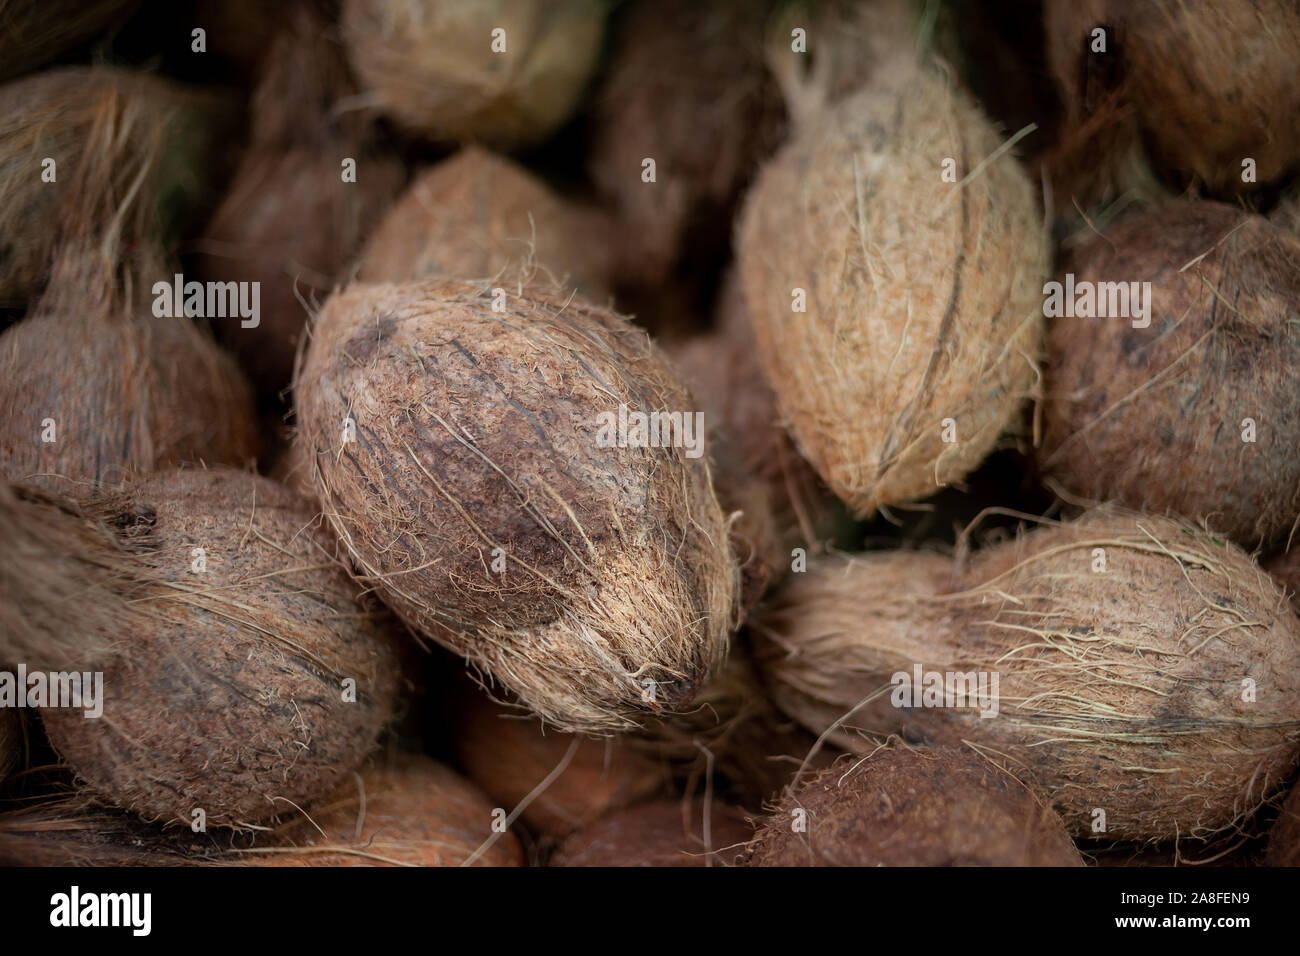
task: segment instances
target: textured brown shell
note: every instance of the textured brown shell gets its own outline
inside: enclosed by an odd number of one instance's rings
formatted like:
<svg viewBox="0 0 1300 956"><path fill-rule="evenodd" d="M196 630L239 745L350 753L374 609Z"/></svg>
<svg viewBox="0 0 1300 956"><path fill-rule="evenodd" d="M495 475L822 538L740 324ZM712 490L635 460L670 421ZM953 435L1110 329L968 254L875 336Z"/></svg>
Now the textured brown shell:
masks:
<svg viewBox="0 0 1300 956"><path fill-rule="evenodd" d="M681 256L711 253L709 245L725 245L735 203L762 159L773 152L785 131L785 117L776 87L763 62L763 41L768 3L746 0L700 3L688 0L631 3L619 22L609 58L610 66L593 100L593 138L587 162L594 182L619 219L620 266L626 278L649 285L665 281ZM643 159L655 159L656 182L642 181Z"/></svg>
<svg viewBox="0 0 1300 956"><path fill-rule="evenodd" d="M424 172L408 189L375 230L362 253L356 278L368 282L401 282L437 277L489 280L512 291L532 282L564 289L577 289L587 300L600 301L608 296L611 226L599 212L566 202L521 166L477 147L468 147Z"/></svg>
<svg viewBox="0 0 1300 956"><path fill-rule="evenodd" d="M521 820L537 835L560 836L577 827L584 826L609 811L662 794L668 789L669 777L663 763L630 747L622 738L592 738L546 730L534 719L493 703L490 698L467 681L452 719L455 756L468 777L509 813L567 759L564 769L521 813Z"/></svg>
<svg viewBox="0 0 1300 956"><path fill-rule="evenodd" d="M1277 585L1240 549L1219 537L1169 519L1101 510L981 551L964 569L938 553L892 552L817 561L775 598L757 626L764 677L777 705L810 728L859 753L874 749L872 739L895 733L908 742L935 745L971 744L1042 786L1075 835L1090 836L1094 808L1105 809L1108 840L1203 839L1253 813L1289 777L1300 749L1300 622ZM919 664L925 671L998 674L998 714L983 718L975 707L894 707L890 678Z"/></svg>
<svg viewBox="0 0 1300 956"><path fill-rule="evenodd" d="M1036 387L1041 318L1040 284L1047 269L1046 243L1032 185L1012 155L994 155L1004 140L964 95L903 55L881 66L875 83L810 119L763 171L748 196L738 230L738 267L760 359L798 446L834 492L860 514L925 497L975 469ZM959 185L941 181L944 160L955 159ZM806 314L792 311L795 289L806 292ZM957 442L943 441L944 420L956 420Z"/></svg>
<svg viewBox="0 0 1300 956"><path fill-rule="evenodd" d="M173 271L147 252L125 266L136 275L117 296L97 253L72 246L61 254L47 291L31 315L0 334L0 474L66 491L69 483L114 486L131 475L186 462L243 464L257 457L258 437L249 386L232 360L189 317L155 318L141 282L169 281ZM47 418L55 422L55 442L42 441Z"/></svg>
<svg viewBox="0 0 1300 956"><path fill-rule="evenodd" d="M725 655L738 577L704 458L688 459L683 448L599 447L597 416L626 405L633 410L688 411L694 406L644 335L613 313L570 298L511 297L499 313L491 290L449 280L403 285L358 285L332 296L319 315L296 391L301 428L325 514L363 576L407 623L479 665L527 705L562 729L608 732L687 705ZM504 555L504 575L490 568ZM354 425L356 442L344 441Z"/></svg>
<svg viewBox="0 0 1300 956"><path fill-rule="evenodd" d="M764 821L745 852L748 866L1083 866L1083 861L1066 832L1062 820L1022 783L972 752L946 749L933 750L881 749L862 759L844 761L814 777ZM804 828L796 830L795 811L800 811Z"/></svg>
<svg viewBox="0 0 1300 956"><path fill-rule="evenodd" d="M563 123L572 112L597 62L604 26L604 9L597 0L344 0L341 23L351 62L372 103L403 125L440 141L476 141L506 149L538 143ZM492 51L493 30L505 29L506 52Z"/></svg>
<svg viewBox="0 0 1300 956"><path fill-rule="evenodd" d="M1300 86L1296 85L1295 50L1300 47L1300 10L1288 0L1265 0L1226 4L1205 0L1051 0L1045 6L1045 30L1049 61L1074 122L1085 122L1102 103L1131 113L1152 160L1178 179L1217 194L1236 194L1254 188L1242 180L1242 160L1254 158L1258 184L1279 179L1300 164ZM1091 30L1103 24L1107 29L1107 54L1089 52Z"/></svg>
<svg viewBox="0 0 1300 956"><path fill-rule="evenodd" d="M1142 330L1123 318L1053 318L1049 330L1049 362L1045 375L1043 465L1070 493L1095 500L1114 499L1134 508L1200 518L1249 547L1289 533L1300 516L1300 393L1295 386L1295 370L1300 367L1300 239L1257 217L1217 203L1175 201L1112 225L1065 265L1079 283L1151 281L1151 326ZM1256 442L1242 442L1243 420L1256 422Z"/></svg>
<svg viewBox="0 0 1300 956"><path fill-rule="evenodd" d="M114 803L151 819L191 823L191 810L204 809L208 826L254 823L323 796L360 764L393 712L398 680L396 651L382 619L357 602L354 586L333 561L332 545L313 522L313 512L270 480L228 470L161 473L99 503L108 523L119 528L151 590L137 600L138 614L130 632L121 636L121 656L103 667L104 711L101 719L86 719L80 710L46 709L42 716L52 744L83 780ZM204 548L207 572L193 572L194 548ZM343 680L355 680L355 702L344 702Z"/></svg>
<svg viewBox="0 0 1300 956"><path fill-rule="evenodd" d="M444 765L424 756L400 755L382 767L362 771L300 817L276 831L261 849L257 847L234 857L242 865L296 866L459 866L474 858L474 866L524 866L523 849L513 832L493 833L493 806L479 789ZM480 855L475 852L495 836L495 842Z"/></svg>
<svg viewBox="0 0 1300 956"><path fill-rule="evenodd" d="M568 836L555 850L549 861L551 867L683 867L728 865L751 834L740 810L715 802L708 809L709 832L707 843L704 830L705 804L698 800L686 805L679 801L663 800L616 811Z"/></svg>

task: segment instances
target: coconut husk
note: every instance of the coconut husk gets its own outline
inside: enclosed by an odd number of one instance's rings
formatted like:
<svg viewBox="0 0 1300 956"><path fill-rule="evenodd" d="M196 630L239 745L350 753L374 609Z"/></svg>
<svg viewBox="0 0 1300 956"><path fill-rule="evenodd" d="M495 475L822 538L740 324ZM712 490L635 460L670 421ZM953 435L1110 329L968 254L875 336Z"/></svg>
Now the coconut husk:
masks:
<svg viewBox="0 0 1300 956"><path fill-rule="evenodd" d="M0 472L9 478L65 491L114 486L132 475L186 462L242 464L257 458L259 441L250 388L231 359L188 316L156 317L149 304L148 287L153 279L171 285L172 271L157 252L143 248L119 266L116 241L99 246L66 246L54 268L49 288L29 316L0 335Z"/></svg>
<svg viewBox="0 0 1300 956"><path fill-rule="evenodd" d="M400 124L437 141L479 142L505 150L537 143L559 127L572 113L595 67L603 37L605 4L598 0L462 0L434 3L423 0L344 0L341 21L349 57L366 91L368 104L382 110ZM497 28L505 31L506 50L495 53L491 45Z"/></svg>
<svg viewBox="0 0 1300 956"><path fill-rule="evenodd" d="M139 0L5 0L0 6L0 23L4 24L0 37L0 80L26 73L63 54L126 22L138 5Z"/></svg>
<svg viewBox="0 0 1300 956"><path fill-rule="evenodd" d="M366 282L403 282L436 277L482 279L515 292L535 283L557 289L576 290L591 302L608 299L611 227L603 213L563 200L521 166L472 145L435 165L416 180L376 228L361 255L356 277Z"/></svg>
<svg viewBox="0 0 1300 956"><path fill-rule="evenodd" d="M588 824L609 811L667 793L671 782L666 765L649 753L640 752L621 738L596 738L547 730L530 714L498 704L466 679L460 686L452 719L456 760L469 777L498 805L513 813L519 808L519 818L538 836L555 838Z"/></svg>
<svg viewBox="0 0 1300 956"><path fill-rule="evenodd" d="M620 227L616 235L622 280L652 287L665 282L682 261L716 258L717 249L725 249L736 202L762 159L772 153L785 133L786 120L777 88L764 66L764 30L771 3L734 0L704 4L683 0L631 3L621 15L612 42L609 67L594 98L589 169L599 192L615 213ZM650 184L642 180L644 158L656 160L656 180Z"/></svg>
<svg viewBox="0 0 1300 956"><path fill-rule="evenodd" d="M24 747L22 722L18 710L4 709L0 711L0 781L3 781L7 774L21 763Z"/></svg>
<svg viewBox="0 0 1300 956"><path fill-rule="evenodd" d="M1099 509L979 552L966 564L928 552L889 552L822 560L791 580L755 626L759 664L776 704L813 731L859 754L870 752L884 735L929 745L971 745L1045 791L1074 834L1093 838L1094 810L1105 810L1107 838L1135 842L1212 838L1252 815L1289 776L1300 748L1300 622L1281 591L1246 553L1219 536L1170 519ZM969 699L966 706L917 706L894 681L918 666L925 672L998 675L995 716Z"/></svg>
<svg viewBox="0 0 1300 956"><path fill-rule="evenodd" d="M449 768L425 756L400 755L385 765L356 773L327 798L269 834L259 834L253 847L230 853L230 861L242 865L287 866L524 866L523 849L512 831L494 831L494 809L488 798L476 787Z"/></svg>
<svg viewBox="0 0 1300 956"><path fill-rule="evenodd" d="M738 268L759 358L797 445L829 487L859 515L915 501L961 479L982 461L1037 388L1041 324L1040 278L1047 270L1047 244L1032 185L1007 148L1011 143L988 124L971 101L905 52L881 66L872 85L811 117L761 174L748 195L738 230ZM955 159L957 184L941 181L943 160ZM793 311L795 289L806 292L806 314Z"/></svg>
<svg viewBox="0 0 1300 956"><path fill-rule="evenodd" d="M106 658L135 615L130 605L133 581L123 566L123 554L108 529L96 522L71 500L55 498L31 487L0 484L0 585L0 664L25 664L31 671L87 670Z"/></svg>
<svg viewBox="0 0 1300 956"><path fill-rule="evenodd" d="M342 277L348 265L402 187L406 174L399 159L380 150L361 114L340 107L356 90L338 41L330 35L331 26L307 3L293 6L287 22L268 51L251 103L251 141L228 190L196 246L192 267L201 281L259 283L260 323L247 329L238 315L213 322L218 338L236 354L265 402L274 404L291 383L295 358L310 313ZM343 181L343 160L356 162L355 182Z"/></svg>
<svg viewBox="0 0 1300 956"><path fill-rule="evenodd" d="M798 452L781 419L776 396L764 378L755 351L753 333L738 283L731 272L722 285L715 330L665 347L687 385L706 413L716 488L725 511L741 513L732 524L733 547L741 563L745 587L743 606L750 610L767 589L776 585L790 569L793 549L817 550L828 535L834 500L811 467Z"/></svg>
<svg viewBox="0 0 1300 956"><path fill-rule="evenodd" d="M1300 612L1300 545L1286 552L1274 556L1264 562L1263 566L1286 591L1290 595L1294 605Z"/></svg>
<svg viewBox="0 0 1300 956"><path fill-rule="evenodd" d="M691 410L691 402L646 337L614 313L573 299L534 295L500 299L488 288L447 280L403 285L358 285L333 296L319 315L295 390L301 426L325 515L349 553L358 573L407 624L465 657L559 729L602 733L634 727L644 719L687 708L725 656L739 578L704 458L687 458L685 448L600 446L599 416L620 410Z"/></svg>
<svg viewBox="0 0 1300 956"><path fill-rule="evenodd" d="M146 74L102 67L55 69L0 86L0 307L24 307L43 290L59 249L66 242L115 230L126 246L141 239L165 244L202 202L221 166L224 109L215 98ZM54 160L55 182L43 182L46 158Z"/></svg>
<svg viewBox="0 0 1300 956"><path fill-rule="evenodd" d="M110 802L149 819L190 825L193 810L203 809L208 827L253 824L323 796L359 765L394 712L399 679L397 652L385 617L356 599L356 590L336 562L332 543L314 523L314 512L273 481L229 470L163 472L89 504L119 535L143 592L134 597L131 628L120 636L117 657L103 665L104 718L88 719L78 710L46 708L42 715L51 744L84 782ZM346 699L349 679L354 682L354 701Z"/></svg>
<svg viewBox="0 0 1300 956"><path fill-rule="evenodd" d="M1282 805L1278 818L1270 833L1265 863L1271 866L1300 866L1300 787L1293 787L1288 797Z"/></svg>
<svg viewBox="0 0 1300 956"><path fill-rule="evenodd" d="M213 847L193 844L194 837L186 827L183 837L175 832L167 833L128 814L97 802L84 791L70 790L42 797L33 803L0 812L0 866L45 867L141 867L194 865Z"/></svg>
<svg viewBox="0 0 1300 956"><path fill-rule="evenodd" d="M1095 500L1114 499L1136 509L1201 518L1248 547L1273 543L1293 532L1300 518L1300 400L1292 372L1300 363L1300 326L1294 321L1300 302L1300 239L1258 217L1219 203L1174 201L1130 217L1104 231L1067 260L1064 271L1083 283L1150 281L1150 327L1135 329L1130 318L1057 318L1051 321L1043 410L1044 436L1039 456L1044 471L1072 496ZM1242 441L1247 417L1258 423L1255 442Z"/></svg>
<svg viewBox="0 0 1300 956"><path fill-rule="evenodd" d="M796 793L786 798L762 824L746 848L745 863L750 866L1083 866L1083 862L1058 815L1021 782L973 752L956 749L918 750L880 748L863 757L845 760L817 775Z"/></svg>
<svg viewBox="0 0 1300 956"><path fill-rule="evenodd" d="M1116 0L1054 0L1046 6L1045 26L1050 64L1062 90L1073 123L1089 122L1113 112L1126 113L1149 158L1172 182L1224 197L1252 191L1260 185L1277 181L1300 165L1300 92L1295 83L1294 51L1300 44L1300 10L1286 0L1224 6L1204 0L1152 0L1140 4ZM1106 29L1107 52L1091 52L1091 32L1100 25ZM1256 183L1242 182L1242 160L1249 157L1256 161Z"/></svg>
<svg viewBox="0 0 1300 956"><path fill-rule="evenodd" d="M749 837L751 832L740 809L716 802L663 800L614 811L597 821L571 834L556 848L549 861L551 867L680 867L728 865Z"/></svg>
<svg viewBox="0 0 1300 956"><path fill-rule="evenodd" d="M1295 234L1300 235L1300 191L1292 191L1284 196L1274 209L1270 217L1275 224Z"/></svg>

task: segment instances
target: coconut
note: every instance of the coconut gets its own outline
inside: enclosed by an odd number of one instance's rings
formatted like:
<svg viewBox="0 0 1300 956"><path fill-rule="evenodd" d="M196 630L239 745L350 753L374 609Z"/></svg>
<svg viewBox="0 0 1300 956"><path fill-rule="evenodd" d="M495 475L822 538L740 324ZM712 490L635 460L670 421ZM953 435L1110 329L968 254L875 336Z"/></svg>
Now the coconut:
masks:
<svg viewBox="0 0 1300 956"><path fill-rule="evenodd" d="M596 0L344 0L341 23L349 57L372 103L403 125L439 141L476 141L507 149L539 143L562 124L574 110L599 57L604 24L604 3Z"/></svg>
<svg viewBox="0 0 1300 956"><path fill-rule="evenodd" d="M690 802L663 800L612 812L600 820L571 834L555 850L549 861L551 867L679 867L727 865L750 836L750 829L738 808L696 800Z"/></svg>
<svg viewBox="0 0 1300 956"><path fill-rule="evenodd" d="M1289 0L1273 0L1225 6L1205 0L1154 0L1140 4L1119 0L1054 0L1046 5L1045 22L1049 61L1065 99L1071 123L1079 124L1105 112L1128 111L1153 161L1180 184L1190 184L1220 196L1240 193L1280 178L1300 164L1300 91L1295 82L1294 52L1300 45L1300 10ZM1254 180L1243 180L1243 160L1254 160ZM1093 32L1103 27L1106 51L1094 50L1100 41Z"/></svg>
<svg viewBox="0 0 1300 956"><path fill-rule="evenodd" d="M813 112L784 149L766 165L748 196L738 230L738 268L760 360L800 450L835 493L859 514L919 499L964 476L978 465L1036 387L1041 318L1039 287L1047 268L1047 248L1032 184L969 98L902 54L879 68L874 83L830 108ZM949 160L956 184L941 176Z"/></svg>
<svg viewBox="0 0 1300 956"><path fill-rule="evenodd" d="M857 753L877 746L865 734L933 745L971 744L1045 790L1073 833L1090 838L1103 810L1108 840L1206 839L1249 816L1286 780L1300 749L1300 622L1277 585L1240 548L1209 532L1173 520L1104 509L982 550L965 566L935 552L890 552L823 560L792 580L756 624L763 675L777 705L812 730Z"/></svg>
<svg viewBox="0 0 1300 956"><path fill-rule="evenodd" d="M523 849L512 831L495 832L494 809L484 793L449 768L425 756L400 755L387 764L360 772L315 807L276 830L265 843L234 855L239 865L302 866L523 866Z"/></svg>
<svg viewBox="0 0 1300 956"><path fill-rule="evenodd" d="M429 169L410 187L375 230L361 256L356 278L370 282L402 282L434 277L487 279L513 291L535 281L566 289L575 288L592 302L607 298L611 226L599 212L567 202L517 164L476 147L468 147Z"/></svg>
<svg viewBox="0 0 1300 956"><path fill-rule="evenodd" d="M566 296L506 296L466 282L434 281L401 285L358 285L332 296L320 313L295 390L301 428L325 514L364 579L411 626L466 657L548 721L567 731L610 732L687 707L725 655L739 578L704 459L685 447L649 447L649 437L617 426L618 414L690 412L693 404L645 336L614 313ZM687 445L683 422L676 444Z"/></svg>
<svg viewBox="0 0 1300 956"><path fill-rule="evenodd" d="M96 247L79 244L66 247L55 264L49 287L29 317L0 334L0 475L62 489L67 482L112 486L130 475L184 462L242 463L256 458L259 442L250 388L231 359L187 316L157 317L145 294L155 278L170 289L172 272L159 254L143 247L118 269L119 243L110 240Z"/></svg>
<svg viewBox="0 0 1300 956"><path fill-rule="evenodd" d="M1127 218L1078 251L1064 267L1078 289L1106 289L1100 283L1151 283L1145 318L1059 317L1051 322L1041 464L1072 495L1093 499L1115 499L1131 507L1202 519L1246 545L1274 542L1293 528L1300 517L1300 398L1292 373L1300 364L1300 328L1294 320L1300 305L1300 239L1254 215L1221 204L1178 201ZM1123 311L1127 299L1107 295L1109 312Z"/></svg>
<svg viewBox="0 0 1300 956"><path fill-rule="evenodd" d="M219 168L222 112L215 100L153 76L115 69L78 67L53 70L0 86L0 306L23 307L43 289L57 251L70 230L83 237L106 229L111 218L127 242L143 238L161 242L182 227L191 207L200 204Z"/></svg>
<svg viewBox="0 0 1300 956"><path fill-rule="evenodd" d="M1291 550L1275 556L1264 562L1264 567L1285 589L1291 596L1293 603L1300 611L1300 546L1293 546Z"/></svg>
<svg viewBox="0 0 1300 956"><path fill-rule="evenodd" d="M722 286L715 331L665 346L686 384L702 406L709 431L712 464L720 500L727 511L741 513L732 526L733 545L742 564L745 585L744 606L751 609L766 588L777 583L790 568L793 548L813 549L829 530L833 500L810 466L799 454L781 421L776 396L765 381L754 350L753 335L735 273L729 273Z"/></svg>
<svg viewBox="0 0 1300 956"><path fill-rule="evenodd" d="M268 52L253 98L251 143L224 198L205 229L192 265L200 281L256 283L260 293L258 324L245 328L245 317L233 314L213 322L219 338L238 355L264 401L274 401L290 384L296 354L309 313L332 288L402 186L406 175L399 160L379 150L362 118L353 113L338 114L338 103L355 92L342 52L328 34L329 26L309 5L299 4Z"/></svg>
<svg viewBox="0 0 1300 956"><path fill-rule="evenodd" d="M733 0L704 4L683 0L631 3L619 21L607 71L595 99L589 167L597 187L618 218L623 278L648 286L663 283L682 259L710 258L726 246L733 208L761 159L773 153L786 127L778 90L763 65L765 15L770 4ZM655 179L647 183L643 163L648 158L655 161Z"/></svg>
<svg viewBox="0 0 1300 956"><path fill-rule="evenodd" d="M83 671L103 661L135 616L130 604L132 580L110 531L85 515L74 502L49 496L33 488L0 482L0 539L5 542L0 554L0 665L22 663L34 671Z"/></svg>
<svg viewBox="0 0 1300 956"><path fill-rule="evenodd" d="M536 835L556 837L588 824L605 813L664 793L669 781L664 763L629 746L624 739L598 738L547 731L530 715L498 705L466 680L459 691L453 718L455 756L462 769L497 805L510 814L520 807L520 818Z"/></svg>
<svg viewBox="0 0 1300 956"><path fill-rule="evenodd" d="M1300 191L1292 191L1280 201L1271 214L1271 218L1273 222L1295 234L1300 235Z"/></svg>
<svg viewBox="0 0 1300 956"><path fill-rule="evenodd" d="M1300 866L1300 786L1292 788L1289 796L1283 804L1277 820L1270 833L1267 853L1265 859L1266 864L1272 866Z"/></svg>
<svg viewBox="0 0 1300 956"><path fill-rule="evenodd" d="M94 503L106 524L117 529L140 585L130 629L120 636L119 654L103 666L103 719L87 719L80 710L46 708L41 714L51 743L82 780L110 802L151 819L189 823L201 809L209 826L253 824L325 795L361 763L393 711L398 680L396 651L384 618L357 601L354 587L334 561L332 543L313 523L313 511L273 481L229 470L163 472Z"/></svg>
<svg viewBox="0 0 1300 956"><path fill-rule="evenodd" d="M2 10L4 29L0 36L0 80L27 72L89 41L126 21L138 6L139 0L6 0Z"/></svg>
<svg viewBox="0 0 1300 956"><path fill-rule="evenodd" d="M1084 865L1059 816L1021 782L972 752L955 749L921 750L879 748L868 756L824 770L786 800L761 825L746 849L747 866L1080 866Z"/></svg>

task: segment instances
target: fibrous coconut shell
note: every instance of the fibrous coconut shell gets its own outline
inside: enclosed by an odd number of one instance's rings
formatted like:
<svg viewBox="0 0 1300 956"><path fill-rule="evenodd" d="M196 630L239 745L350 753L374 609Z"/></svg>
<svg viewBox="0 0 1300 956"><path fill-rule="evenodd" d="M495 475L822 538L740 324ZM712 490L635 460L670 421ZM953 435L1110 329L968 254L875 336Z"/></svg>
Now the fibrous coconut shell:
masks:
<svg viewBox="0 0 1300 956"><path fill-rule="evenodd" d="M882 748L863 758L843 761L819 774L786 800L762 823L746 851L747 866L1083 866L1083 862L1058 815L1021 782L972 752L954 749L920 750Z"/></svg>

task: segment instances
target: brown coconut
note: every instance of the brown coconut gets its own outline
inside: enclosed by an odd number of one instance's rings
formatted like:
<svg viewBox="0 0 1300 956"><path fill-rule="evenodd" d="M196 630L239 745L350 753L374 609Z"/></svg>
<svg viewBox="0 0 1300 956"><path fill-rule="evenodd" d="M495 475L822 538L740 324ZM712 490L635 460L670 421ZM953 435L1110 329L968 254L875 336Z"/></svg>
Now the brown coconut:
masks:
<svg viewBox="0 0 1300 956"><path fill-rule="evenodd" d="M328 34L330 27L310 5L300 3L290 10L288 22L268 50L252 103L252 139L228 190L196 246L193 268L200 282L258 282L260 301L259 325L245 329L242 316L212 319L217 336L241 359L263 401L272 403L290 385L295 359L310 311L329 293L402 186L406 175L398 158L381 151L360 115L340 111L340 102L356 92L342 50ZM344 161L355 162L355 181L344 181Z"/></svg>
<svg viewBox="0 0 1300 956"><path fill-rule="evenodd" d="M1079 282L1150 282L1150 327L1134 328L1131 318L1059 317L1049 323L1049 363L1045 374L1044 437L1039 456L1046 472L1073 495L1096 500L1113 498L1133 508L1202 518L1248 547L1274 541L1292 531L1300 517L1300 395L1294 387L1294 370L1300 366L1300 239L1260 218L1222 204L1178 201L1123 219L1077 252L1064 267ZM1254 441L1245 441L1248 418L1254 423Z"/></svg>
<svg viewBox="0 0 1300 956"><path fill-rule="evenodd" d="M191 207L201 204L221 166L222 111L214 99L153 76L119 69L72 67L48 71L0 86L0 306L23 307L44 288L58 250L71 233L81 237L104 230L112 218L127 242L142 239L163 242L183 225Z"/></svg>
<svg viewBox="0 0 1300 956"><path fill-rule="evenodd" d="M1083 862L1058 815L1021 782L973 752L959 749L917 750L884 748L824 770L786 800L763 822L745 851L748 866L1083 866Z"/></svg>
<svg viewBox="0 0 1300 956"><path fill-rule="evenodd" d="M435 277L483 279L513 291L533 282L570 290L575 288L591 302L608 298L610 225L602 213L565 201L519 165L477 147L468 147L432 167L411 185L371 235L360 258L356 278L369 282L402 282Z"/></svg>
<svg viewBox="0 0 1300 956"><path fill-rule="evenodd" d="M775 703L810 729L858 753L874 750L872 739L894 734L909 742L938 746L968 743L1044 789L1075 835L1091 837L1095 809L1105 810L1107 839L1147 842L1168 839L1206 839L1251 815L1285 780L1295 765L1300 741L1300 622L1277 585L1240 549L1216 535L1170 519L1097 509L1076 521L1044 528L977 553L967 567L934 552L889 552L822 560L794 578L758 623L760 663ZM896 675L912 676L917 665L930 674L997 675L996 714L983 718L979 706L915 706Z"/></svg>
<svg viewBox="0 0 1300 956"><path fill-rule="evenodd" d="M1300 87L1296 86L1295 51L1300 45L1300 10L1289 0L1266 0L1245 4L1223 4L1205 0L1052 0L1044 7L1048 60L1064 98L1071 125L1107 122L1106 114L1127 114L1153 162L1180 185L1189 184L1217 195L1233 195L1279 179L1300 164ZM1243 182L1243 159L1255 160L1255 181ZM1094 29L1105 28L1106 52L1095 51Z"/></svg>
<svg viewBox="0 0 1300 956"><path fill-rule="evenodd" d="M66 246L55 265L47 291L29 316L0 335L0 473L12 480L22 480L67 491L69 485L114 486L130 475L185 462L242 464L257 458L259 441L250 388L233 361L188 316L156 316L149 298L149 283L160 280L170 288L172 272L161 255L142 245L128 261L118 263L121 245L112 239L99 243Z"/></svg>
<svg viewBox="0 0 1300 956"><path fill-rule="evenodd" d="M204 810L208 827L257 823L325 795L361 763L394 710L398 681L396 649L383 616L359 602L353 585L335 562L332 541L314 524L313 511L273 481L230 470L163 472L94 503L107 524L117 529L144 592L134 599L135 618L120 639L119 656L103 666L104 718L87 720L79 710L47 709L41 714L52 745L83 781L109 801L149 819L190 824L193 810Z"/></svg>
<svg viewBox="0 0 1300 956"><path fill-rule="evenodd" d="M368 101L403 125L438 141L474 141L505 149L537 144L563 123L573 111L597 62L604 28L604 3L596 0L344 0L341 23L349 57L366 91Z"/></svg>
<svg viewBox="0 0 1300 956"><path fill-rule="evenodd" d="M688 458L684 447L601 447L600 415L629 411L689 411L695 406L644 335L615 314L568 296L496 297L489 288L447 280L403 285L358 285L332 296L320 313L295 390L300 421L325 515L347 549L361 576L409 625L466 657L548 721L565 730L609 733L688 706L724 657L734 616L738 576L704 457Z"/></svg>
<svg viewBox="0 0 1300 956"><path fill-rule="evenodd" d="M513 831L494 832L494 805L478 788L444 765L425 756L399 755L386 765L356 773L328 797L276 830L268 839L259 837L259 845L231 856L239 865L302 866L524 866L523 850Z"/></svg>
<svg viewBox="0 0 1300 956"><path fill-rule="evenodd" d="M32 671L84 671L104 660L136 615L131 606L133 580L111 531L89 516L72 501L51 496L31 487L0 484L0 648L0 666L24 664Z"/></svg>
<svg viewBox="0 0 1300 956"><path fill-rule="evenodd" d="M548 865L558 867L680 867L729 865L752 833L742 812L736 808L715 802L662 800L615 811L568 836L553 852Z"/></svg>
<svg viewBox="0 0 1300 956"><path fill-rule="evenodd" d="M1040 284L1047 269L1047 249L1033 187L998 133L965 95L904 53L880 66L873 84L828 109L812 112L784 149L765 167L748 196L738 230L738 268L760 360L799 448L835 493L859 514L925 497L973 471L1036 388L1041 318ZM945 160L954 160L957 183L942 181ZM800 293L806 294L806 312L793 311Z"/></svg>
<svg viewBox="0 0 1300 956"><path fill-rule="evenodd" d="M729 273L721 288L715 331L665 346L685 382L703 408L709 434L715 485L725 511L741 513L732 526L733 542L745 576L744 606L751 608L766 588L774 585L790 570L793 548L813 549L828 532L834 500L809 464L801 457L781 419L776 396L765 380L755 352L753 333L735 273Z"/></svg>
<svg viewBox="0 0 1300 956"><path fill-rule="evenodd" d="M467 680L460 689L452 719L456 760L461 768L497 805L510 814L526 802L519 817L536 835L556 837L586 825L607 812L666 793L670 780L665 763L630 746L623 738L595 738L546 730L530 715L499 705Z"/></svg>
<svg viewBox="0 0 1300 956"><path fill-rule="evenodd" d="M1280 809L1279 815L1270 832L1267 852L1265 858L1265 864L1272 866L1300 866L1300 786L1294 787Z"/></svg>
<svg viewBox="0 0 1300 956"><path fill-rule="evenodd" d="M594 101L592 143L587 162L595 184L619 220L620 270L626 280L654 286L665 281L682 258L709 257L725 246L733 208L761 159L773 153L785 131L785 116L777 89L764 65L764 31L770 3L735 0L703 4L685 0L631 3L620 17L606 73ZM644 181L643 161L655 160L655 181Z"/></svg>
<svg viewBox="0 0 1300 956"><path fill-rule="evenodd" d="M0 9L3 25L0 35L0 79L16 76L34 69L66 52L76 48L126 22L139 4L139 0L7 0Z"/></svg>

